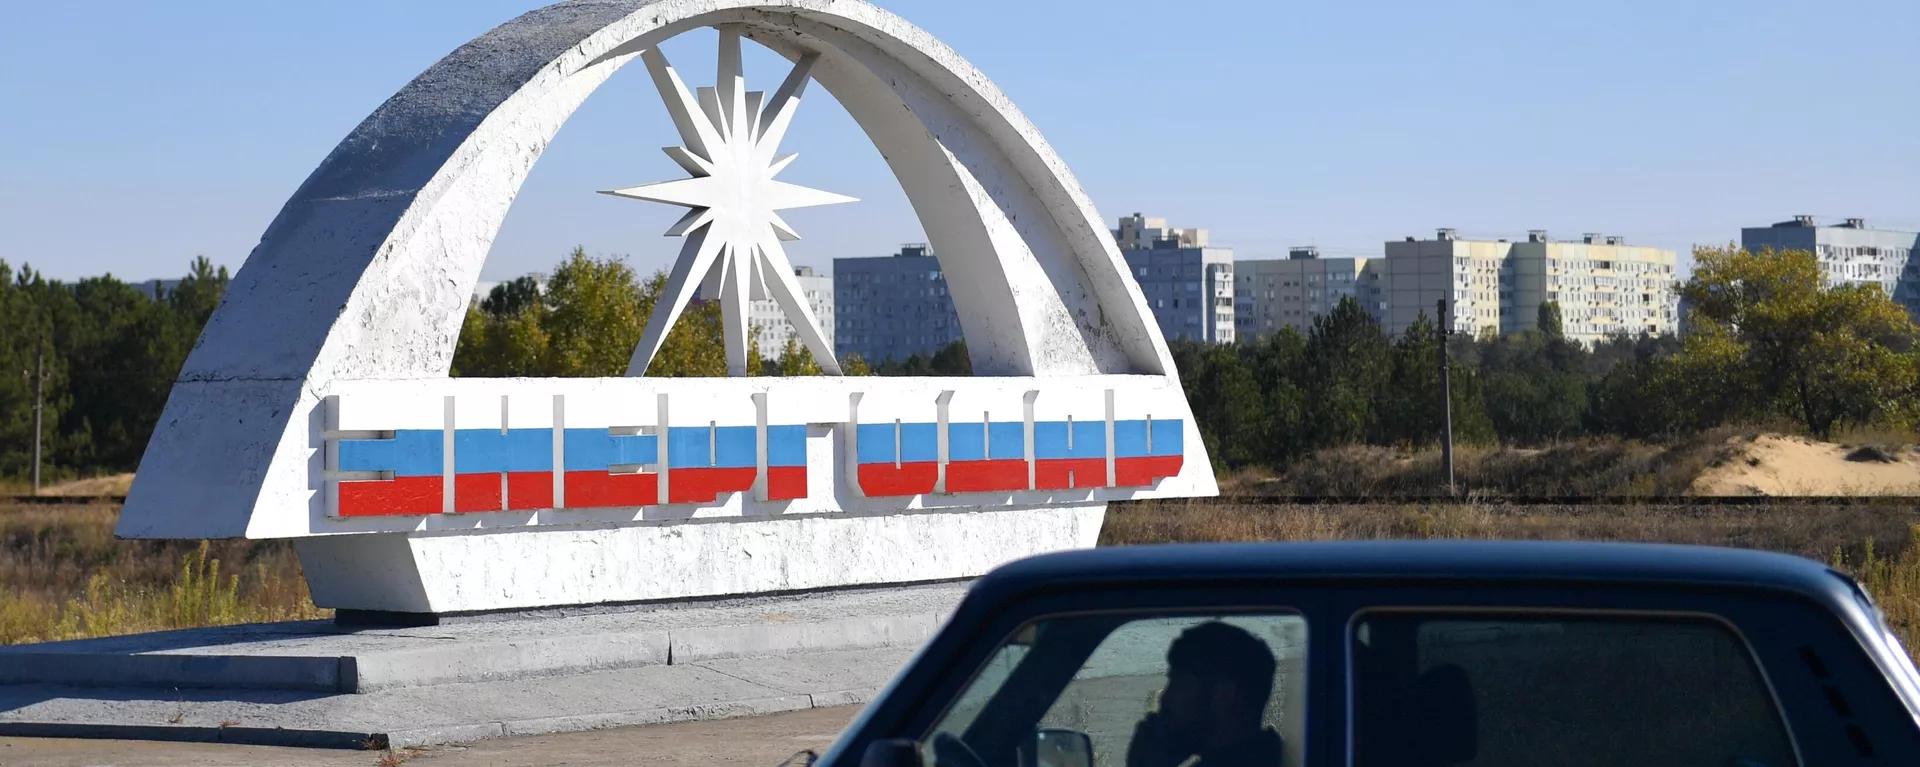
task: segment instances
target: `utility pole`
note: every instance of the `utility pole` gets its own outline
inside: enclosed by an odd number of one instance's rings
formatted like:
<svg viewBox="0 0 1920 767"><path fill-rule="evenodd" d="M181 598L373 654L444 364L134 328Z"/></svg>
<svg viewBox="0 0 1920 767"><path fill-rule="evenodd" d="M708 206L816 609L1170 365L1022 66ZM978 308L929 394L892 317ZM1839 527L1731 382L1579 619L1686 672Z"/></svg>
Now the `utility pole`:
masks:
<svg viewBox="0 0 1920 767"><path fill-rule="evenodd" d="M31 453L32 466L31 471L32 495L39 496L41 488L42 434L44 383L45 379L44 362L45 341L44 336L37 347L34 380L34 402L32 413L33 438Z"/></svg>
<svg viewBox="0 0 1920 767"><path fill-rule="evenodd" d="M1439 326L1437 331L1441 408L1443 427L1442 456L1449 497L1456 496L1451 415L1449 342L1452 332L1448 310L1448 301L1443 298L1438 301Z"/></svg>

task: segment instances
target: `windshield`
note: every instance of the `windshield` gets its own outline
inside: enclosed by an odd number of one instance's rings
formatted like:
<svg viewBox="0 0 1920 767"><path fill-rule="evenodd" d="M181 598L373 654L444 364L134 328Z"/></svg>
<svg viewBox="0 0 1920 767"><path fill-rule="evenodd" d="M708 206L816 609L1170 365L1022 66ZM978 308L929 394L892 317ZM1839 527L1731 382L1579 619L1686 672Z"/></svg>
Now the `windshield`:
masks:
<svg viewBox="0 0 1920 767"><path fill-rule="evenodd" d="M1028 624L1002 644L921 742L929 763L938 767L1176 767L1189 759L1270 767L1299 764L1304 717L1306 623L1297 613L1257 614L1097 614L1050 618Z"/></svg>

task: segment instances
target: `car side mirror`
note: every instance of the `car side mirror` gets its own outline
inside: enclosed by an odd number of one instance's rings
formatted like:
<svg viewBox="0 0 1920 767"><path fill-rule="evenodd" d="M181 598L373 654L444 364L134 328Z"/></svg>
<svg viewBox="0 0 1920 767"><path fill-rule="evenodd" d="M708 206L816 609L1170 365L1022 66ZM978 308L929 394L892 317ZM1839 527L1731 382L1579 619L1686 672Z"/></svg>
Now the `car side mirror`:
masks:
<svg viewBox="0 0 1920 767"><path fill-rule="evenodd" d="M860 762L860 767L925 767L924 760L918 743L912 739L902 738L879 739L869 744L864 753Z"/></svg>
<svg viewBox="0 0 1920 767"><path fill-rule="evenodd" d="M1089 734L1076 730L1060 728L1042 728L1037 731L1034 746L1034 767L1094 767L1094 746Z"/></svg>

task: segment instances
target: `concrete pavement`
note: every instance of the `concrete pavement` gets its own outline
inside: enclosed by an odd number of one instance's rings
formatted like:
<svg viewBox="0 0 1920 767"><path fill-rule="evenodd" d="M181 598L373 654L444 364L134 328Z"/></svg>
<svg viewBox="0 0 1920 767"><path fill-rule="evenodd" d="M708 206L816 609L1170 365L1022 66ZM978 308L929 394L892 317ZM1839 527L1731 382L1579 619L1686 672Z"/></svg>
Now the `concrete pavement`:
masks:
<svg viewBox="0 0 1920 767"><path fill-rule="evenodd" d="M0 736L103 738L353 749L369 743L397 748L865 704L940 624L965 592L960 583L683 603L625 611L541 616L535 620L492 618L424 628L347 630L316 622L231 627L0 648Z"/></svg>
<svg viewBox="0 0 1920 767"><path fill-rule="evenodd" d="M0 685L40 684L164 689L275 690L335 693L364 693L415 686L502 681L738 657L917 645L928 639L963 596L966 584L932 584L759 597L741 597L613 610L579 608L508 617L469 618L440 626L400 628L342 628L329 621L252 624L0 647Z"/></svg>
<svg viewBox="0 0 1920 767"><path fill-rule="evenodd" d="M208 743L161 743L138 741L0 738L0 767L392 767L399 764L422 767L573 767L735 765L746 767L772 767L802 749L824 750L859 710L856 706L813 709L746 719L714 720L489 740L466 745L379 752L289 748Z"/></svg>
<svg viewBox="0 0 1920 767"><path fill-rule="evenodd" d="M261 690L137 690L20 685L0 687L0 736L133 738L343 748L369 742L401 748L517 736L691 720L725 718L859 704L869 701L911 655L912 648L878 648L834 652L735 658L506 681L421 686L350 695Z"/></svg>

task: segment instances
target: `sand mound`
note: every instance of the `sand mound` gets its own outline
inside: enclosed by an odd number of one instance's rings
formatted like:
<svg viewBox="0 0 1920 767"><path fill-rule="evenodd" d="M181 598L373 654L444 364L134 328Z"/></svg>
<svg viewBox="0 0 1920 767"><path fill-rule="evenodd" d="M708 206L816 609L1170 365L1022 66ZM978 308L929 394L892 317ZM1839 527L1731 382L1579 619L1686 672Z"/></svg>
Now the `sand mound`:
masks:
<svg viewBox="0 0 1920 767"><path fill-rule="evenodd" d="M1798 437L1766 435L1751 439L1739 438L1730 441L1726 460L1702 473L1692 486L1695 495L1717 496L1740 495L1801 496L1920 495L1920 448L1909 446L1896 449L1842 445Z"/></svg>
<svg viewBox="0 0 1920 767"><path fill-rule="evenodd" d="M133 473L127 473L72 481L44 487L43 495L64 496L123 496L127 494L134 477Z"/></svg>

